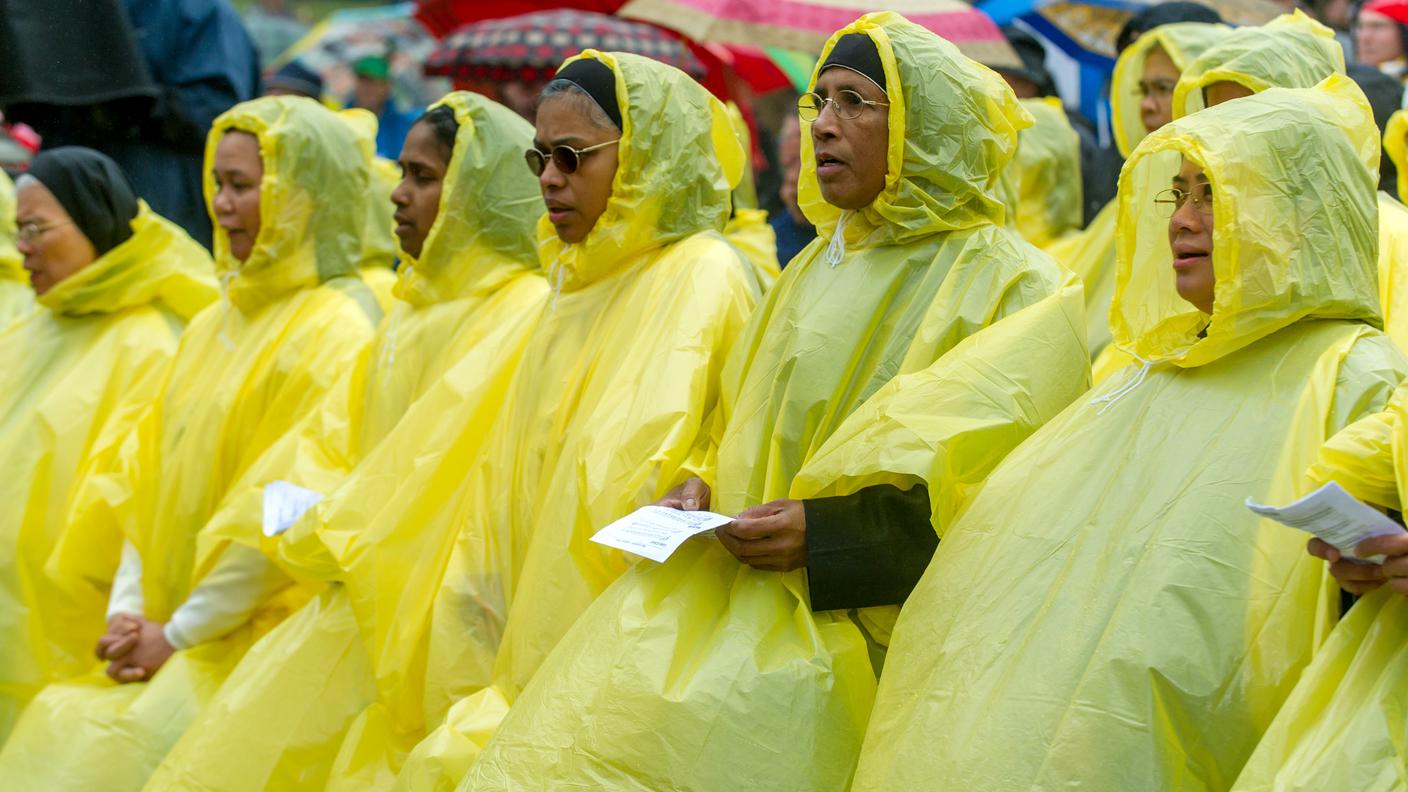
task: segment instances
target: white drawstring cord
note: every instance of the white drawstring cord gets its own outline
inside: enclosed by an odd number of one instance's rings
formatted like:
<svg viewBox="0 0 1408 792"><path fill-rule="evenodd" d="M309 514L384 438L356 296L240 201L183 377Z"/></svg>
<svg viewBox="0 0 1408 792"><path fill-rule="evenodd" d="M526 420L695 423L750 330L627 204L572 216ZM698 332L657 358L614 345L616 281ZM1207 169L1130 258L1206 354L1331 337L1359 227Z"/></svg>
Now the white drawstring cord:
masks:
<svg viewBox="0 0 1408 792"><path fill-rule="evenodd" d="M237 275L237 271L228 271L221 276L222 311L222 328L219 336L222 343L228 351L234 352L236 346L229 334L230 324L230 313L232 306L229 294L230 284Z"/></svg>
<svg viewBox="0 0 1408 792"><path fill-rule="evenodd" d="M843 210L823 256L823 261L833 268L839 264L844 256L845 252L844 229L851 212L850 210Z"/></svg>
<svg viewBox="0 0 1408 792"><path fill-rule="evenodd" d="M1152 365L1152 361L1145 360L1135 355L1135 359L1142 364L1139 371L1128 382L1117 389L1103 396L1097 397L1090 401L1090 405L1105 404L1096 414L1101 415L1118 401L1139 387L1145 380Z"/></svg>
<svg viewBox="0 0 1408 792"><path fill-rule="evenodd" d="M560 256L555 258L550 268L553 280L552 288L553 296L551 303L551 310L555 312L557 306L557 302L563 286L565 266L560 263Z"/></svg>

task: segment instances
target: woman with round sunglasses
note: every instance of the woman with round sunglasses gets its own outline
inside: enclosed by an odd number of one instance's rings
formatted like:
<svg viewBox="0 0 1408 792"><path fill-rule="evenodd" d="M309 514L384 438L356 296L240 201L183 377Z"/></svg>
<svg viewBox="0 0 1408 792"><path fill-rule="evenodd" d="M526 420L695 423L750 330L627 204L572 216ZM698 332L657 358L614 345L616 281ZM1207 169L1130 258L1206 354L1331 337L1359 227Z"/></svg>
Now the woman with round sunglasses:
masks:
<svg viewBox="0 0 1408 792"><path fill-rule="evenodd" d="M667 481L699 470L709 455L723 364L759 294L750 267L722 238L730 190L740 176L743 153L721 104L686 74L647 58L588 51L566 63L543 97L532 154L513 158L526 177L535 168L548 214L539 218L534 245L552 290L534 314L535 326L510 381L426 415L419 402L411 411L439 429L436 436L397 433L377 453L399 463L370 478L366 493L348 492L319 507L317 525L296 525L279 545L280 558L288 565L332 565L362 624L361 641L375 684L353 722L301 736L283 766L293 773L312 755L311 772L358 789L398 773L410 750L445 719L453 703L490 686L500 636L522 635L533 654L628 563L622 554L586 542L596 528L661 496ZM461 763L461 743L430 743L410 777ZM521 592L532 592L541 607L508 615ZM452 368L457 387L474 378Z"/></svg>
<svg viewBox="0 0 1408 792"><path fill-rule="evenodd" d="M566 786L578 778L611 789L844 789L854 767L886 637L885 629L930 558L953 510L990 465L1084 390L1088 381L1079 285L1048 258L1006 228L997 185L1030 118L1005 83L934 34L892 13L869 14L831 37L798 109L804 130L800 204L822 235L793 259L750 322L724 373L717 453L706 468L692 475L682 469L659 506L719 512L735 518L706 540L688 541L663 563L638 562L598 597L537 667L523 665L512 707L460 787L479 790Z"/></svg>

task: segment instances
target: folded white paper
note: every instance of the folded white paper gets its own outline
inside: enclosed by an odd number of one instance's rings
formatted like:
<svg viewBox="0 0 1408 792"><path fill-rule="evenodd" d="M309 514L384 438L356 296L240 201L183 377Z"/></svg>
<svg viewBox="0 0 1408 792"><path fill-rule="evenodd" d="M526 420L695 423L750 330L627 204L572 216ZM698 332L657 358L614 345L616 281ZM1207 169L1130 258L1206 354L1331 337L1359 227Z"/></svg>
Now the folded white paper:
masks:
<svg viewBox="0 0 1408 792"><path fill-rule="evenodd" d="M629 515L611 523L591 537L591 541L646 557L657 562L665 562L685 540L696 535L709 532L718 527L732 522L734 518L706 511L684 511L652 505L644 507Z"/></svg>
<svg viewBox="0 0 1408 792"><path fill-rule="evenodd" d="M1345 558L1355 559L1354 550L1358 543L1371 537L1404 532L1404 528L1380 512L1353 497L1337 483L1332 481L1299 500L1279 508L1257 504L1249 497L1245 504L1254 512L1288 526L1314 535L1338 549ZM1385 557L1381 555L1362 560L1380 564Z"/></svg>
<svg viewBox="0 0 1408 792"><path fill-rule="evenodd" d="M298 521L306 512L322 500L323 496L317 492L280 480L265 485L263 496L263 512L262 529L265 536L272 537L279 536Z"/></svg>

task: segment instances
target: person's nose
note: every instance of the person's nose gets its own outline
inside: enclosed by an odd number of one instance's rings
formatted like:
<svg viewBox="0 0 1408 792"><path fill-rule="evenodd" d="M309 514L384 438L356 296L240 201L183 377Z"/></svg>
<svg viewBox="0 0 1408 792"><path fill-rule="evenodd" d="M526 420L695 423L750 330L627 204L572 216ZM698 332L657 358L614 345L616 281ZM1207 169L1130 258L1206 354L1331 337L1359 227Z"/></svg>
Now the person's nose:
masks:
<svg viewBox="0 0 1408 792"><path fill-rule="evenodd" d="M217 189L213 199L213 206L217 214L229 214L233 212L233 205L227 191L223 187Z"/></svg>
<svg viewBox="0 0 1408 792"><path fill-rule="evenodd" d="M19 253L23 256L27 257L32 255L37 252L37 248L33 242L27 239L22 238L17 240L16 247Z"/></svg>
<svg viewBox="0 0 1408 792"><path fill-rule="evenodd" d="M393 191L391 195L391 200L394 205L399 208L403 208L409 206L411 202L410 195L410 190L407 188L405 180L402 180Z"/></svg>
<svg viewBox="0 0 1408 792"><path fill-rule="evenodd" d="M840 120L835 111L833 102L825 102L822 107L817 117L811 124L811 128L814 141L831 139L839 136L840 132L839 124Z"/></svg>
<svg viewBox="0 0 1408 792"><path fill-rule="evenodd" d="M1175 234L1181 231L1185 231L1191 234L1201 234L1205 229L1205 218L1190 198L1184 202L1174 213L1170 218L1170 233Z"/></svg>
<svg viewBox="0 0 1408 792"><path fill-rule="evenodd" d="M539 177L540 187L544 192L550 189L559 189L566 186L567 180L566 175L558 168L553 160L550 157L545 164L542 172Z"/></svg>

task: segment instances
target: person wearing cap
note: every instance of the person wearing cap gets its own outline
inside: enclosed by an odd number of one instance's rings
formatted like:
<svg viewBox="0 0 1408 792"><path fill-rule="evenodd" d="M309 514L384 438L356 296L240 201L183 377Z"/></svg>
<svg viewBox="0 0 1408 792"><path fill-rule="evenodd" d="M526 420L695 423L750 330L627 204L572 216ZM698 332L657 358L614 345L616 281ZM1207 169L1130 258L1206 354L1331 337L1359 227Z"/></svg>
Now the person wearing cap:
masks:
<svg viewBox="0 0 1408 792"><path fill-rule="evenodd" d="M1408 81L1408 3L1404 0L1370 0L1361 7L1355 19L1353 28L1356 60L1360 63L1377 68L1402 83Z"/></svg>
<svg viewBox="0 0 1408 792"><path fill-rule="evenodd" d="M324 84L321 75L305 66L301 61L294 59L287 63L265 81L265 95L274 96L282 95L301 96L320 101L323 99Z"/></svg>
<svg viewBox="0 0 1408 792"><path fill-rule="evenodd" d="M1005 228L999 182L1030 119L1004 81L931 32L889 12L866 15L831 36L798 108L803 124L800 204L821 234L790 264L750 322L724 373L717 453L701 471L662 482L677 485L657 505L686 511L711 510L733 518L706 539L688 541L663 563L641 560L605 589L537 666L520 666L508 714L461 784L462 789L554 788L582 781L607 789L844 789L851 775L889 625L970 486L978 487L989 466L1087 387L1078 284L1044 255Z"/></svg>
<svg viewBox="0 0 1408 792"><path fill-rule="evenodd" d="M111 455L134 429L136 416L157 398L187 321L219 296L212 263L207 252L179 228L149 210L113 160L93 150L62 146L40 153L18 183L18 248L39 304L0 335L0 458L5 459L5 475L0 482L0 616L0 745L30 698L46 684L88 671L93 638L103 632L102 603L116 553L95 545L82 549L86 575L50 575L45 569L71 509L78 505L80 472L89 458Z"/></svg>
<svg viewBox="0 0 1408 792"><path fill-rule="evenodd" d="M390 76L390 62L387 56L369 55L357 59L352 66L355 84L353 93L345 105L350 108L363 108L377 117L376 155L394 162L398 158L406 136L418 116L414 113L400 109L392 95L392 84Z"/></svg>

